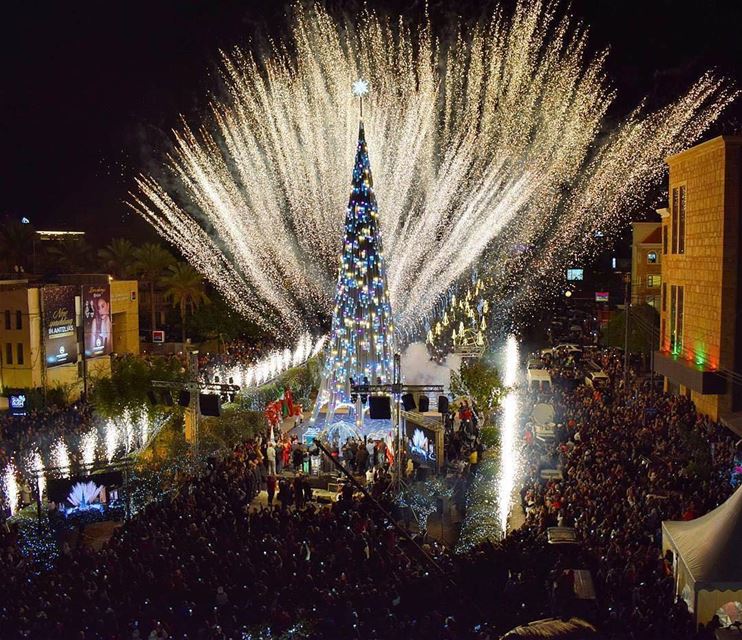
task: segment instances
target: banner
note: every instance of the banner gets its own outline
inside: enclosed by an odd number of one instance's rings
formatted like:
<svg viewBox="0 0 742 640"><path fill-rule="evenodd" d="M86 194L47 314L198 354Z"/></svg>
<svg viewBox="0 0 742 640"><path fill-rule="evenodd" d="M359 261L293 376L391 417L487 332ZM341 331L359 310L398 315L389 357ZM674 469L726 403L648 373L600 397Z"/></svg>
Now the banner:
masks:
<svg viewBox="0 0 742 640"><path fill-rule="evenodd" d="M43 307L44 343L46 362L48 368L77 362L78 352L75 317L75 297L79 287L71 286L44 287L42 291Z"/></svg>
<svg viewBox="0 0 742 640"><path fill-rule="evenodd" d="M83 313L84 319L85 353L86 357L93 357L108 355L112 352L112 328L110 287L106 285L88 285L83 287Z"/></svg>

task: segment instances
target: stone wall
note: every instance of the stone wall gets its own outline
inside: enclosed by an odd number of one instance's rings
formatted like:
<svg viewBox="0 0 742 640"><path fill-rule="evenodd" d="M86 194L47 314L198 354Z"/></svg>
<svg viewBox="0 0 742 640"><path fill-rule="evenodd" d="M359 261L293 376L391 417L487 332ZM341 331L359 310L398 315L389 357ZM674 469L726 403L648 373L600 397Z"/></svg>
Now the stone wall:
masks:
<svg viewBox="0 0 742 640"><path fill-rule="evenodd" d="M739 260L739 158L742 139L718 137L667 159L669 170L668 204L670 215L663 220L669 231L668 253L662 256L662 280L667 286L667 305L661 316L666 322L666 337L670 334L671 285L684 286L682 357L705 369L734 369L737 320L736 316ZM682 185L686 186L686 211L685 254L672 254L672 191ZM701 411L715 418L731 409L730 394L702 396L694 392L692 398Z"/></svg>

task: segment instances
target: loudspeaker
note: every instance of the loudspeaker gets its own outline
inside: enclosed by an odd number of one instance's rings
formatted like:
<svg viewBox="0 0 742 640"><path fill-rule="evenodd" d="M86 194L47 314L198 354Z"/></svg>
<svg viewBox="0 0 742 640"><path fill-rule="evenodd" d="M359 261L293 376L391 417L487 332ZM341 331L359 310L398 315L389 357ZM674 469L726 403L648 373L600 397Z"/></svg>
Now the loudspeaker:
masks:
<svg viewBox="0 0 742 640"><path fill-rule="evenodd" d="M199 394L200 411L203 416L213 416L217 417L220 416L220 399L218 395L212 394Z"/></svg>
<svg viewBox="0 0 742 640"><path fill-rule="evenodd" d="M391 412L390 397L387 395L381 395L379 396L370 396L369 401L369 417L372 419L391 419Z"/></svg>
<svg viewBox="0 0 742 640"><path fill-rule="evenodd" d="M414 396L410 393L406 393L401 396L401 400L405 411L412 411L416 409L416 405L414 400Z"/></svg>
<svg viewBox="0 0 742 640"><path fill-rule="evenodd" d="M156 406L158 404L158 400L156 395L154 391L153 390L149 390L148 392L147 390L147 397L149 401L149 402L152 406Z"/></svg>
<svg viewBox="0 0 742 640"><path fill-rule="evenodd" d="M425 395L421 395L418 399L419 409L420 413L424 413L429 411L429 397Z"/></svg>
<svg viewBox="0 0 742 640"><path fill-rule="evenodd" d="M438 399L437 412L443 414L448 413L449 407L449 400L447 396L439 396Z"/></svg>
<svg viewBox="0 0 742 640"><path fill-rule="evenodd" d="M182 407L187 407L190 405L191 395L189 391L183 390L179 394L178 404Z"/></svg>
<svg viewBox="0 0 742 640"><path fill-rule="evenodd" d="M171 393L168 389L164 389L161 394L162 404L169 406L173 406L174 404L173 398Z"/></svg>

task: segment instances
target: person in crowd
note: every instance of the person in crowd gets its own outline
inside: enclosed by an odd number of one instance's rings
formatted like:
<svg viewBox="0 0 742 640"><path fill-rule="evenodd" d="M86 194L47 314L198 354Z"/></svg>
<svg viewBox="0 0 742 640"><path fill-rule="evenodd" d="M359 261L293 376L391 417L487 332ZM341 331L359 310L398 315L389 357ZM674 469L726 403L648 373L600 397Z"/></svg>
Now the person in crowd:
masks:
<svg viewBox="0 0 742 640"><path fill-rule="evenodd" d="M267 476L266 481L267 501L269 506L272 506L276 490L277 482L276 476L272 474Z"/></svg>
<svg viewBox="0 0 742 640"><path fill-rule="evenodd" d="M269 441L266 448L266 453L267 471L268 475L276 475L277 471L276 466L276 451L275 446L273 441Z"/></svg>
<svg viewBox="0 0 742 640"><path fill-rule="evenodd" d="M301 509L304 505L304 482L303 475L300 470L296 475L293 482L294 496L296 509Z"/></svg>

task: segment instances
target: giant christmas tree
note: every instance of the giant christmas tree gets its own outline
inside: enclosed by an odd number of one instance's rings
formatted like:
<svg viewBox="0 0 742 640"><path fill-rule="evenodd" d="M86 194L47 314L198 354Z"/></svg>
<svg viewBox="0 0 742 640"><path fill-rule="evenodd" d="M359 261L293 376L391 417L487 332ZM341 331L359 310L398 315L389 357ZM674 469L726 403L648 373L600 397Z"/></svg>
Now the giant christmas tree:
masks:
<svg viewBox="0 0 742 640"><path fill-rule="evenodd" d="M346 213L344 240L340 262L332 325L323 380L312 417L312 424L325 408L325 425L331 425L338 407L352 404L350 393L351 380L358 384L366 383L389 382L391 377L393 354L393 327L390 304L386 288L386 279L380 226L363 123L361 118L352 181L352 189ZM358 82L353 91L362 98L366 87L357 88ZM362 422L361 416L356 415L356 426Z"/></svg>

